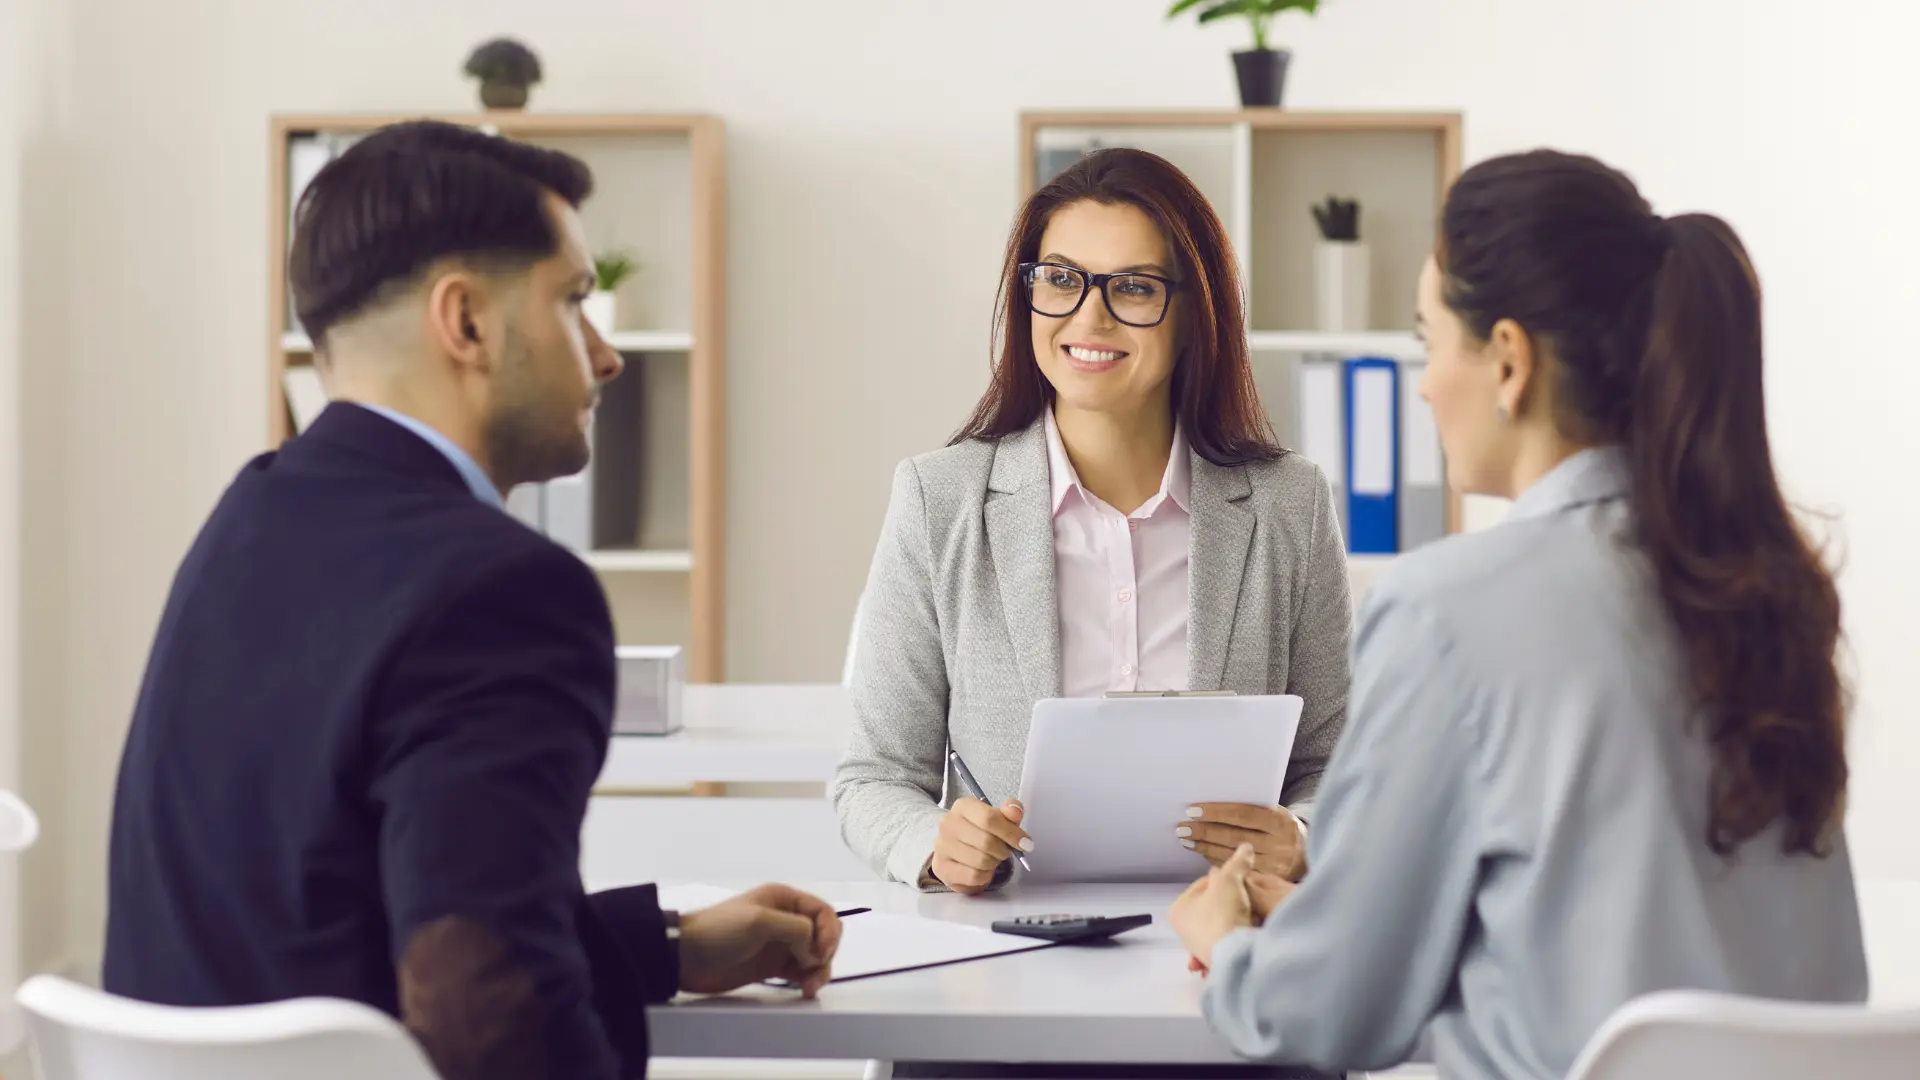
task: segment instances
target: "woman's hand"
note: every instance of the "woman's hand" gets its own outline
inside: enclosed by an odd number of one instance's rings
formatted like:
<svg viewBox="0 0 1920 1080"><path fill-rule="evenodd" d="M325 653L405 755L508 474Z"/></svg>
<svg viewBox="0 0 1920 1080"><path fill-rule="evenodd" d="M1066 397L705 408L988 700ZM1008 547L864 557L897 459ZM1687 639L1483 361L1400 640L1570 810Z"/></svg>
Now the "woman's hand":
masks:
<svg viewBox="0 0 1920 1080"><path fill-rule="evenodd" d="M1183 846L1200 854L1216 867L1223 865L1240 845L1251 845L1255 851L1252 870L1282 878L1290 882L1298 881L1306 871L1305 845L1294 816L1284 807L1226 803L1203 803L1188 809L1189 820L1176 827L1176 834Z"/></svg>
<svg viewBox="0 0 1920 1080"><path fill-rule="evenodd" d="M1247 875L1246 881L1252 912L1252 925L1256 927L1263 926L1270 915L1291 893L1296 887L1293 882L1254 870ZM1190 956L1189 970L1205 974L1209 969L1197 959Z"/></svg>
<svg viewBox="0 0 1920 1080"><path fill-rule="evenodd" d="M1034 844L1019 826L1024 808L1016 801L1009 801L997 809L970 797L957 800L940 821L930 868L935 878L954 892L971 895L985 891L991 884L1000 865L1017 850L1031 853Z"/></svg>
<svg viewBox="0 0 1920 1080"><path fill-rule="evenodd" d="M1222 939L1238 929L1255 925L1254 901L1247 882L1256 856L1251 845L1243 845L1222 864L1187 889L1169 910L1168 921L1193 959L1189 966L1203 971L1211 967L1214 949Z"/></svg>

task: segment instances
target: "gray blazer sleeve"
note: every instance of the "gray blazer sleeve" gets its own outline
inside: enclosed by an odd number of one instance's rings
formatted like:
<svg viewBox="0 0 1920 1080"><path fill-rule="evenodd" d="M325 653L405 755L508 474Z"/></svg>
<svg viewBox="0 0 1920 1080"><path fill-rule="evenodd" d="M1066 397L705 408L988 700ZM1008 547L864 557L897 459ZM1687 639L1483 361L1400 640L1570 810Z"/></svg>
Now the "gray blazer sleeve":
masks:
<svg viewBox="0 0 1920 1080"><path fill-rule="evenodd" d="M1211 1025L1241 1055L1330 1070L1382 1068L1402 1061L1453 983L1475 892L1480 859L1481 738L1470 703L1450 667L1450 651L1436 624L1415 606L1389 600L1376 606L1371 595L1356 646L1354 718L1328 771L1318 818L1308 840L1310 873L1259 930L1240 930L1218 945L1201 1007Z"/></svg>
<svg viewBox="0 0 1920 1080"><path fill-rule="evenodd" d="M1286 651L1288 677L1285 692L1303 698L1303 712L1281 799L1301 820L1311 822L1323 772L1346 722L1349 688L1349 647L1352 624L1352 605L1346 551L1330 489L1316 467L1319 478L1308 556L1294 600Z"/></svg>
<svg viewBox="0 0 1920 1080"><path fill-rule="evenodd" d="M916 468L910 460L896 469L887 513L863 598L850 691L855 715L848 746L828 790L847 846L881 875L914 885L933 850L941 810L949 693L942 639L935 611L925 500Z"/></svg>

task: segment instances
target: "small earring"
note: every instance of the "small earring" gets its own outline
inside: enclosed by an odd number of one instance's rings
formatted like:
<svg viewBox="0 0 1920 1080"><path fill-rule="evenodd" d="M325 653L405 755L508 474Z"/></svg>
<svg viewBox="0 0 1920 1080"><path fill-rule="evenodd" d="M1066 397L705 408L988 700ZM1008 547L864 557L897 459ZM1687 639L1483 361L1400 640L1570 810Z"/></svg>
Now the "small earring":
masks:
<svg viewBox="0 0 1920 1080"><path fill-rule="evenodd" d="M1503 422L1511 422L1512 418L1511 412L1507 405L1503 403L1497 406L1497 413Z"/></svg>

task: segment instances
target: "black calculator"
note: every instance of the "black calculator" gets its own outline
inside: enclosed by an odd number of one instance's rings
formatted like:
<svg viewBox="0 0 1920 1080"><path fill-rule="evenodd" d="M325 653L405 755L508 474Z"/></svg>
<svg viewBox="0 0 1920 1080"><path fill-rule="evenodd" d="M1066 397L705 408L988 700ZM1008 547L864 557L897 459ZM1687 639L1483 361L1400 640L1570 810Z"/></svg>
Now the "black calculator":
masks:
<svg viewBox="0 0 1920 1080"><path fill-rule="evenodd" d="M1070 943L1105 940L1126 931L1151 924L1154 918L1149 914L1113 917L1060 914L1047 914L1021 917L993 922L990 927L994 932L1031 937L1058 943Z"/></svg>

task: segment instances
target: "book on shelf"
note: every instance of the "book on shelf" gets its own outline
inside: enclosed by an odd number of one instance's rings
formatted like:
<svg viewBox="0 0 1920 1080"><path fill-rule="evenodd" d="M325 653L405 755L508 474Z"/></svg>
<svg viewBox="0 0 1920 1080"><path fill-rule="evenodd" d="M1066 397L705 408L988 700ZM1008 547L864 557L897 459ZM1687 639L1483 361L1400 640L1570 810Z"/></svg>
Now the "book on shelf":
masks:
<svg viewBox="0 0 1920 1080"><path fill-rule="evenodd" d="M1295 377L1295 448L1321 468L1327 477L1350 554L1392 554L1411 550L1446 535L1446 498L1443 456L1430 408L1417 392L1424 361L1315 352L1299 357Z"/></svg>

